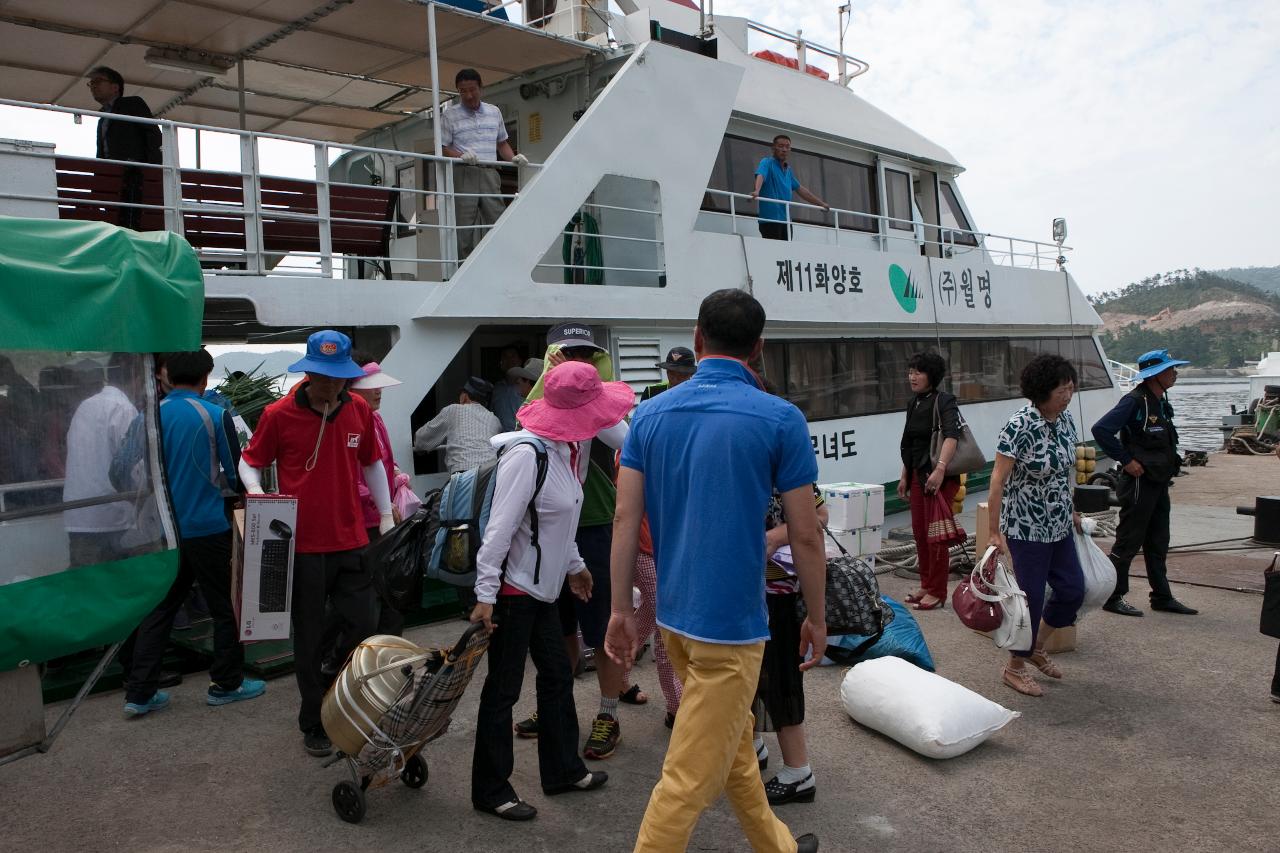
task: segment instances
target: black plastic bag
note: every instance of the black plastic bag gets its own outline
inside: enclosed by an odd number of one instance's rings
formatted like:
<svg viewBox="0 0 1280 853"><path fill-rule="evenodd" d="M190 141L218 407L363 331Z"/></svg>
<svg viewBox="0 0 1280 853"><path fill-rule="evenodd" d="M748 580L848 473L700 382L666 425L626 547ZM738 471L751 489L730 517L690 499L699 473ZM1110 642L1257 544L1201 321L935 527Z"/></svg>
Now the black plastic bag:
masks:
<svg viewBox="0 0 1280 853"><path fill-rule="evenodd" d="M423 571L436 527L433 523L429 507L425 505L413 515L403 520L365 550L361 560L365 568L371 574L374 586L383 602L401 612L406 612L418 606L422 595Z"/></svg>

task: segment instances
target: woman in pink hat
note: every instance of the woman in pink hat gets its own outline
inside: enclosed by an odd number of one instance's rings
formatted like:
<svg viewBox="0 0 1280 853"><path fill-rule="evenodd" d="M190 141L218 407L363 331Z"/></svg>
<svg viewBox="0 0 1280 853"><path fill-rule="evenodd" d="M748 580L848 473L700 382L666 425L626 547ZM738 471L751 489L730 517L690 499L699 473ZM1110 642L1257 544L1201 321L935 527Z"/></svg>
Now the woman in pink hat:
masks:
<svg viewBox="0 0 1280 853"><path fill-rule="evenodd" d="M519 798L509 780L514 766L512 708L520 696L527 654L537 669L536 694L539 725L538 749L541 786L547 796L598 789L608 778L603 771L589 772L577 751L578 730L571 668L561 635L557 599L566 578L573 593L585 601L591 597L591 577L574 541L584 495L577 475L579 444L621 421L634 404L634 392L623 382L603 382L592 364L567 361L546 373L543 396L518 410L523 430L494 437L500 452L491 513L477 557L476 599L471 621L484 623L491 632L487 674L481 697L473 758L471 795L474 808L508 820L530 820L537 810Z"/></svg>
<svg viewBox="0 0 1280 853"><path fill-rule="evenodd" d="M349 386L349 390L362 398L368 403L371 410L378 453L383 462L388 481L389 493L395 495L397 477L400 473L393 457L388 430L379 411L383 389L403 384L400 380L384 372L377 361L369 361L362 364L363 376L354 380ZM368 486L361 471L358 481L358 488L366 526L371 544L381 536L378 531L379 515ZM394 520L398 524L401 519L393 506Z"/></svg>

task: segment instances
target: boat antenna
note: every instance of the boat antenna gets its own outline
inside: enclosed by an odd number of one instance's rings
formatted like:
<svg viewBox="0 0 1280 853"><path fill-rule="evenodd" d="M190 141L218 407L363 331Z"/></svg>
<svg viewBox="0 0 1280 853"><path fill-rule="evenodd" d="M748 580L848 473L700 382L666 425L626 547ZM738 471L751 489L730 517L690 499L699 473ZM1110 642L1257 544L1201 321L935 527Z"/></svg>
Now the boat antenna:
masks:
<svg viewBox="0 0 1280 853"><path fill-rule="evenodd" d="M838 66L839 82L841 86L847 85L850 79L846 73L846 64L844 46L845 35L851 23L851 0L838 7L838 30L839 34L838 47Z"/></svg>

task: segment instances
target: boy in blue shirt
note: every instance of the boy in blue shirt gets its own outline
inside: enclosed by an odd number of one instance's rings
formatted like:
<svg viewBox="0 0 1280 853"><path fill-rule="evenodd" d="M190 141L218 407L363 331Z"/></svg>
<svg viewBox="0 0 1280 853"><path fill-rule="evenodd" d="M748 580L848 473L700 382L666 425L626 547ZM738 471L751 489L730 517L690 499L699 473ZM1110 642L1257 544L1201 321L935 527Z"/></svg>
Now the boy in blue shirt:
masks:
<svg viewBox="0 0 1280 853"><path fill-rule="evenodd" d="M180 565L177 577L163 601L145 618L121 649L120 658L125 674L126 698L124 716L132 718L165 708L169 702L168 693L157 689L163 652L177 612L190 591L193 581L199 581L214 623L214 653L206 702L214 706L254 698L265 692L265 682L243 676L244 656L231 598L230 579L232 536L224 499L236 486L235 432L225 426L230 419L225 409L202 398L214 361L206 349L193 352L167 353L161 371L165 385L172 388L160 405L163 461L173 512L179 528Z"/></svg>

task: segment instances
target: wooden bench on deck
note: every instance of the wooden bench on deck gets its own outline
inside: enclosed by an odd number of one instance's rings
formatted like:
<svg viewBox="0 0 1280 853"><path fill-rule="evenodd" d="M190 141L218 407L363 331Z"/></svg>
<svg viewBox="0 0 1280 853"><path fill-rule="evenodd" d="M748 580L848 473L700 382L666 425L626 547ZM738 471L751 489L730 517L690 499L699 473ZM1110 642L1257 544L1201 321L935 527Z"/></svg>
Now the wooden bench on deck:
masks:
<svg viewBox="0 0 1280 853"><path fill-rule="evenodd" d="M85 158L55 157L60 219L119 222L122 208L109 204L121 201L125 169L136 168L142 172L141 204L155 205L158 209L143 209L138 216L140 231L165 230L165 220L162 169L144 164L132 167ZM183 235L197 251L212 250L205 260L225 252L228 265L238 261L233 252L246 252L243 179L241 174L206 170L181 169L182 205L205 205L226 207L226 213L216 210L183 211ZM394 190L380 187L329 186L330 238L333 253L387 259L397 197ZM320 253L320 222L296 219L285 214L317 215L317 184L302 180L263 176L260 180L259 212L262 224L262 253L280 256L293 252Z"/></svg>

